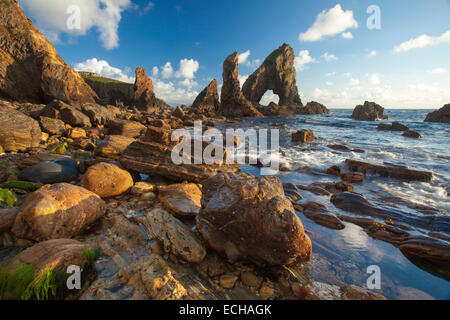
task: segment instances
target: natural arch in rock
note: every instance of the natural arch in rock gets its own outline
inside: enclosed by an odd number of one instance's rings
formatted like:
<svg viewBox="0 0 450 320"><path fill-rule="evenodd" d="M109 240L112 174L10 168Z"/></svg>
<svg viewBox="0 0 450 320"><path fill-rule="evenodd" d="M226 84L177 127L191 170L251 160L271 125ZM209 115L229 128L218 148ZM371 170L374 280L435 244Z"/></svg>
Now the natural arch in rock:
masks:
<svg viewBox="0 0 450 320"><path fill-rule="evenodd" d="M272 90L267 90L259 102L259 104L263 106L267 106L271 103L273 103L278 104L280 99L278 95L273 92Z"/></svg>
<svg viewBox="0 0 450 320"><path fill-rule="evenodd" d="M252 103L259 103L261 99L268 90L271 90L280 97L279 105L294 107L301 107L303 105L299 96L296 80L296 70L294 66L294 62L295 54L292 48L288 44L284 44L274 51L267 57L262 65L247 79L242 88L243 95Z"/></svg>

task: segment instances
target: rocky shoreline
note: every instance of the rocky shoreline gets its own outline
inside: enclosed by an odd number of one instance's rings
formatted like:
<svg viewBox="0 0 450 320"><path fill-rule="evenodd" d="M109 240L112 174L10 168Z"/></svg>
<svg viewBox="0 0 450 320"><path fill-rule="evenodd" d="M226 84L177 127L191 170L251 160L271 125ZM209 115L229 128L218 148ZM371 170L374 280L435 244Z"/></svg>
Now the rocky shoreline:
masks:
<svg viewBox="0 0 450 320"><path fill-rule="evenodd" d="M9 57L0 62L0 258L0 299L41 298L27 288L17 288L20 296L11 296L4 288L17 285L17 275L27 272L31 284L50 279L60 287L59 278L70 265L84 266L82 289L75 294L63 289L49 299L228 299L385 300L382 295L348 283L333 284L309 280L308 269L315 249L328 250L312 239L296 212L302 212L307 219L332 230L342 230L349 224L359 225L370 237L395 245L409 259L419 259L433 265L441 278L450 279L450 216L436 214L414 217L405 212L381 208L354 192L352 184L363 184L367 173L374 173L388 178L428 183L434 173L348 160L343 167L335 166L322 173L335 180L307 185L283 184L278 177L257 177L241 171L238 163L207 164L203 161L177 165L170 159L177 142L171 140L173 130L193 127L195 121L202 121L209 129L250 117L290 117L300 114L330 114L329 109L316 102L302 103L298 92L293 50L287 43L275 50L241 87L238 80L238 52L228 55L223 66L223 84L220 100L215 79L202 91L191 107L181 106L174 109L155 96L152 82L143 68L137 67L135 86L119 89L105 82L100 86L88 84L58 56L54 48L26 17L15 0L0 1L0 15L2 43L0 48ZM352 117L361 121L386 120L383 107L367 102L356 107ZM322 204L303 201L303 191L329 198L331 204L349 214L336 213ZM293 143L308 144L315 140L313 131L301 130L292 135ZM398 124L380 126L379 130L405 131L407 137L419 138L420 134ZM280 103L263 106L258 103L268 89L280 96ZM328 146L337 152L362 152L337 144ZM210 142L199 141L202 151L212 146ZM226 159L228 151L223 147L220 152ZM430 213L434 208L418 208Z"/></svg>

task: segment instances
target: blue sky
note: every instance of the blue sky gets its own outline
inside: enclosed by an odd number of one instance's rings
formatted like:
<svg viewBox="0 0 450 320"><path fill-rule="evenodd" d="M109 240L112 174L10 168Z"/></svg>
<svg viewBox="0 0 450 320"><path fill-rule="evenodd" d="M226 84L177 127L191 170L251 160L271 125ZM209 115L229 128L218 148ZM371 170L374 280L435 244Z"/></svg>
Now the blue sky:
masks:
<svg viewBox="0 0 450 320"><path fill-rule="evenodd" d="M260 0L233 1L176 0L18 0L26 13L55 45L58 51L68 64L79 69L95 71L117 79L133 81L134 69L141 64L154 81L156 94L173 105L190 104L198 93L215 77L221 84L222 62L232 52L237 51L241 54L240 73L241 80L252 73L269 53L285 42L292 46L296 54L297 80L303 102L314 100L332 107L352 108L366 100L373 100L388 108L439 108L450 101L450 60L448 54L450 47L450 0L418 1L396 0L373 1L355 0L340 1ZM367 10L370 5L378 5L381 13L381 30L369 30L367 26L368 15ZM67 20L73 16L74 11L66 12L73 3L80 8L80 28L68 29ZM264 98L264 103L277 99L270 91Z"/></svg>

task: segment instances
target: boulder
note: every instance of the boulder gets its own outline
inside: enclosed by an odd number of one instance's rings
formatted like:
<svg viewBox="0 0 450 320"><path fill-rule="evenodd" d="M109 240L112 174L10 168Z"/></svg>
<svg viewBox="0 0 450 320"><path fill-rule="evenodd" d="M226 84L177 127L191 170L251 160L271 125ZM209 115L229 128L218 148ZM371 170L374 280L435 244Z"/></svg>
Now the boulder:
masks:
<svg viewBox="0 0 450 320"><path fill-rule="evenodd" d="M404 132L402 136L410 138L414 138L417 139L422 138L421 134L416 131L412 130L408 130Z"/></svg>
<svg viewBox="0 0 450 320"><path fill-rule="evenodd" d="M177 165L172 161L172 151L176 145L172 143L168 145L154 142L140 141L136 141L129 145L120 157L120 163L126 169L153 176L161 176L177 182L187 181L192 182L200 182L213 176L220 172L234 172L238 170L239 164L226 164L228 157L225 147L223 153L224 164L206 164L203 159L201 164L197 164L194 152L189 156L189 163ZM207 147L213 145L209 142L203 140L203 150ZM195 143L192 139L191 146Z"/></svg>
<svg viewBox="0 0 450 320"><path fill-rule="evenodd" d="M130 173L113 164L102 162L89 167L85 174L83 176L81 183L83 187L95 193L103 198L116 196L120 195L130 189L133 185L133 179Z"/></svg>
<svg viewBox="0 0 450 320"><path fill-rule="evenodd" d="M324 105L314 101L306 103L306 106L297 109L297 113L300 114L307 115L326 114L330 114L330 111Z"/></svg>
<svg viewBox="0 0 450 320"><path fill-rule="evenodd" d="M349 168L353 171L358 171L365 174L368 173L372 173L377 174L384 177L396 178L401 180L412 181L431 182L433 176L433 172L420 171L412 170L402 167L393 167L381 165L376 165L355 160L347 159L345 162Z"/></svg>
<svg viewBox="0 0 450 320"><path fill-rule="evenodd" d="M293 49L288 44L284 44L269 55L262 64L245 82L242 88L242 93L250 103L258 104L263 96L268 90L271 90L280 97L279 104L281 106L303 107L299 94L296 81L296 70L294 64L295 54ZM224 85L225 88L225 80Z"/></svg>
<svg viewBox="0 0 450 320"><path fill-rule="evenodd" d="M138 67L135 72L136 76L134 87L134 91L133 100L134 104L139 110L143 110L149 112L159 111L164 110L168 110L170 107L162 100L157 98L154 92L154 88L151 79L147 75L144 68Z"/></svg>
<svg viewBox="0 0 450 320"><path fill-rule="evenodd" d="M326 170L326 174L329 175L340 176L341 174L341 168L338 166L333 166L331 167Z"/></svg>
<svg viewBox="0 0 450 320"><path fill-rule="evenodd" d="M70 265L78 265L83 266L87 261L84 250L89 248L89 246L78 241L70 239L55 239L38 243L18 254L8 265L6 269L6 273L13 273L16 269L22 265L34 265L35 275L39 275L44 270L48 269L65 273Z"/></svg>
<svg viewBox="0 0 450 320"><path fill-rule="evenodd" d="M86 138L87 135L85 130L84 129L75 127L76 128L69 128L67 131L67 137L71 138L72 139Z"/></svg>
<svg viewBox="0 0 450 320"><path fill-rule="evenodd" d="M313 221L318 224L331 229L340 230L344 229L345 227L344 223L334 214L323 208L317 208L305 206L307 208L302 212L307 218Z"/></svg>
<svg viewBox="0 0 450 320"><path fill-rule="evenodd" d="M309 130L301 130L292 134L292 141L295 142L308 143L313 142L315 137L314 136L313 132Z"/></svg>
<svg viewBox="0 0 450 320"><path fill-rule="evenodd" d="M41 116L50 118L59 119L68 124L74 127L91 127L91 123L89 117L84 114L79 108L69 105L59 100L54 100L45 107L41 114Z"/></svg>
<svg viewBox="0 0 450 320"><path fill-rule="evenodd" d="M171 135L172 131L169 129L162 128L150 126L148 126L147 129L146 134L142 140L145 141L151 142L155 142L168 145L170 143L171 139Z"/></svg>
<svg viewBox="0 0 450 320"><path fill-rule="evenodd" d="M198 113L203 114L211 115L215 113L219 108L219 100L217 84L217 80L213 79L210 83L197 97L194 101L190 109Z"/></svg>
<svg viewBox="0 0 450 320"><path fill-rule="evenodd" d="M119 135L110 135L105 137L105 139L98 141L94 153L95 155L107 158L114 159L118 159L122 153L129 145L135 141L135 139Z"/></svg>
<svg viewBox="0 0 450 320"><path fill-rule="evenodd" d="M5 209L0 209L0 234L6 231L10 230L14 223L16 217L19 211L17 208L7 208Z"/></svg>
<svg viewBox="0 0 450 320"><path fill-rule="evenodd" d="M75 161L69 158L63 158L54 160L44 161L32 166L26 168L21 171L18 176L20 180L34 182L38 182L46 184L50 184L64 182L70 182L77 179L78 175L77 165Z"/></svg>
<svg viewBox="0 0 450 320"><path fill-rule="evenodd" d="M151 234L152 238L161 242L166 252L170 252L173 254L182 258L186 261L194 263L200 263L206 257L206 251L204 247L188 227L168 212L160 208L156 208L145 215L148 222L149 233Z"/></svg>
<svg viewBox="0 0 450 320"><path fill-rule="evenodd" d="M408 131L409 129L408 127L398 122L393 122L392 125L384 124L382 124L378 125L377 130L384 131Z"/></svg>
<svg viewBox="0 0 450 320"><path fill-rule="evenodd" d="M0 5L0 96L7 97L12 100L42 103L47 103L54 99L58 99L68 103L83 102L94 102L96 94L85 82L58 54L55 48L34 25L32 21L26 17L16 0L1 0Z"/></svg>
<svg viewBox="0 0 450 320"><path fill-rule="evenodd" d="M88 116L92 125L98 126L107 125L109 121L114 120L120 113L120 109L116 108L118 107L110 106L106 107L104 106L92 103L84 104L81 107L82 112L87 116Z"/></svg>
<svg viewBox="0 0 450 320"><path fill-rule="evenodd" d="M364 174L360 173L343 173L345 174L341 174L341 179L346 182L353 183L362 183L364 180Z"/></svg>
<svg viewBox="0 0 450 320"><path fill-rule="evenodd" d="M428 114L425 120L425 122L431 122L446 123L450 123L450 104L446 104L448 105L445 105L440 109L436 111L432 112Z"/></svg>
<svg viewBox="0 0 450 320"><path fill-rule="evenodd" d="M249 260L264 266L270 266L291 264L299 258L306 260L311 256L311 241L304 231L302 223L295 213L291 201L285 197L281 181L277 177L267 176L259 179L249 174L240 172L241 173L225 173L219 174L205 181L203 185L202 209L196 219L196 225L203 237L214 250L226 254L230 260Z"/></svg>
<svg viewBox="0 0 450 320"><path fill-rule="evenodd" d="M5 152L11 152L26 151L27 149L36 147L39 145L41 137L41 130L38 122L22 113L11 108L0 105L0 144Z"/></svg>
<svg viewBox="0 0 450 320"><path fill-rule="evenodd" d="M42 115L39 119L39 121L42 131L47 133L51 135L55 135L62 136L66 131L66 127L64 122L58 119L51 118L47 117L42 117Z"/></svg>
<svg viewBox="0 0 450 320"><path fill-rule="evenodd" d="M50 185L46 185L29 195L17 215L13 226L12 231L17 237L36 241L40 241L63 238L69 238L78 235L90 225L105 214L106 204L98 195L81 187L65 183Z"/></svg>
<svg viewBox="0 0 450 320"><path fill-rule="evenodd" d="M167 210L181 216L194 216L199 213L201 208L201 204L202 192L196 184L190 183L188 184L178 184L166 186L160 186L158 189L158 196L164 207Z"/></svg>
<svg viewBox="0 0 450 320"><path fill-rule="evenodd" d="M172 117L173 116L177 118L182 119L185 117L185 114L182 108L181 107L177 107L172 113Z"/></svg>
<svg viewBox="0 0 450 320"><path fill-rule="evenodd" d="M261 117L263 116L244 96L241 91L240 84L238 78L239 74L238 67L238 53L236 52L227 57L223 65L223 85L221 91L221 101L218 114L228 117L236 118L243 117Z"/></svg>
<svg viewBox="0 0 450 320"><path fill-rule="evenodd" d="M138 137L145 132L146 128L145 126L140 123L136 121L126 120L113 120L108 122L109 129L109 133L112 135L119 135L127 137L134 138Z"/></svg>
<svg viewBox="0 0 450 320"><path fill-rule="evenodd" d="M353 119L361 121L375 121L386 120L389 118L388 117L384 115L384 108L377 104L373 102L369 102L367 101L362 105L358 105L354 110L352 116Z"/></svg>

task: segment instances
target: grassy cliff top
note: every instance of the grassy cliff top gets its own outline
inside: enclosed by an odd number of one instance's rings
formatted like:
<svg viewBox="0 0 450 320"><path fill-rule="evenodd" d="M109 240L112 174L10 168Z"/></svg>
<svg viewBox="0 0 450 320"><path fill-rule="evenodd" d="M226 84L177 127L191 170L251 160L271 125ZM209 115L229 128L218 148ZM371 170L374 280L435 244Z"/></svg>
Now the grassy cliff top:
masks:
<svg viewBox="0 0 450 320"><path fill-rule="evenodd" d="M99 76L95 76L83 74L80 74L83 79L89 82L99 83L108 84L115 84L132 85L132 84L117 80Z"/></svg>

